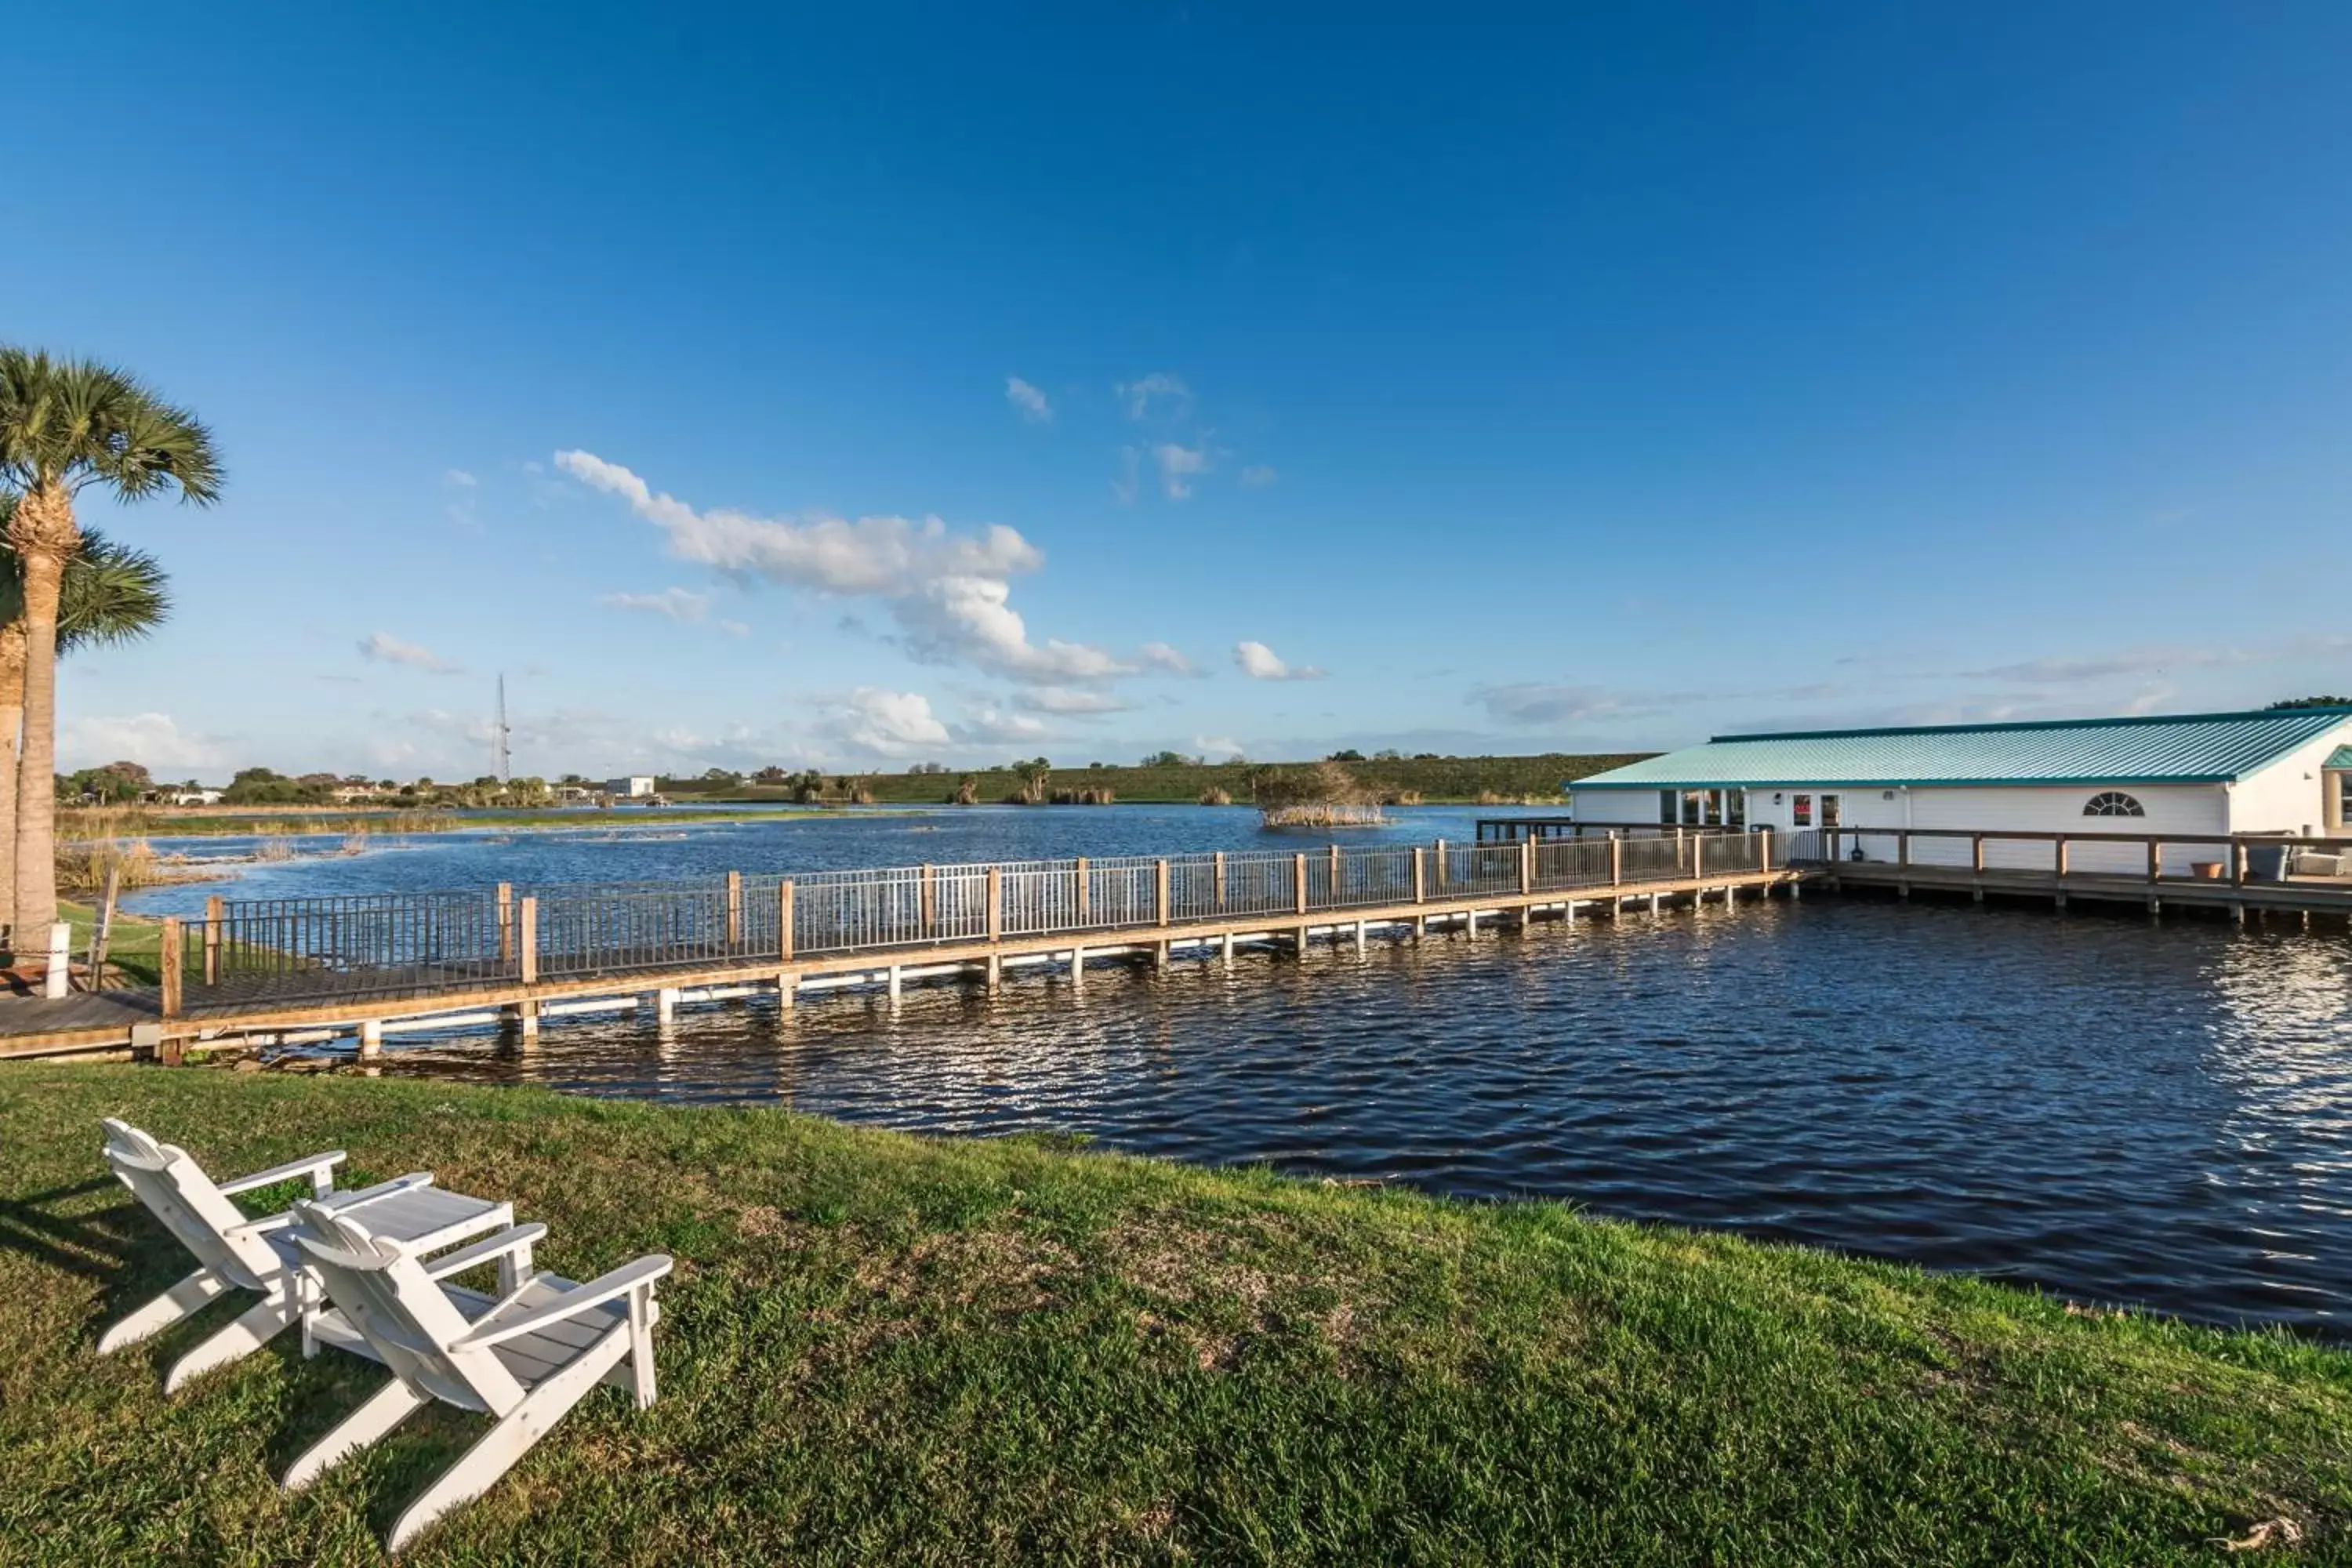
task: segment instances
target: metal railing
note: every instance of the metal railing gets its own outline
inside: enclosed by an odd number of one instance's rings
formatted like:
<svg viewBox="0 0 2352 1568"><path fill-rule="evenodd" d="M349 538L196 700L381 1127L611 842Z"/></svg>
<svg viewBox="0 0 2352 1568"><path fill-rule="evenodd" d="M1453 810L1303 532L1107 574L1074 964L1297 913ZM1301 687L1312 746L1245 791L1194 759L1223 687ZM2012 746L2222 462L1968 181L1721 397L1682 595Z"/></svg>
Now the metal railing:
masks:
<svg viewBox="0 0 2352 1568"><path fill-rule="evenodd" d="M736 872L696 881L582 884L330 898L209 901L202 922L165 921L164 941L184 942L188 962L165 968L164 1009L398 995L758 963L789 966L813 957L1263 919L1283 924L1357 910L1515 898L1763 870L1780 861L1766 834L1697 833L1390 846L925 866L747 877Z"/></svg>
<svg viewBox="0 0 2352 1568"><path fill-rule="evenodd" d="M1873 871L1964 871L1974 875L2018 873L2061 881L2085 878L2160 884L2179 882L2352 884L2352 837L2242 834L1919 828L1843 826L1799 831L1783 837L1784 864L1869 868Z"/></svg>

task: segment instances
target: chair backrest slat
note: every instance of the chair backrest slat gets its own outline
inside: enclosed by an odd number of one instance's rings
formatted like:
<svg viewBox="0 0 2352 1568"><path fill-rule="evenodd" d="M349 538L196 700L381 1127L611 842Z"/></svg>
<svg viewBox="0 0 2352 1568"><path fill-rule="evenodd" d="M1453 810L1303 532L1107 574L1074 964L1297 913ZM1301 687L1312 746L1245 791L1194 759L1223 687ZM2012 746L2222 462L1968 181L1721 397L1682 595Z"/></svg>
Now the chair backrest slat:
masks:
<svg viewBox="0 0 2352 1568"><path fill-rule="evenodd" d="M241 1288L259 1289L282 1270L282 1264L268 1241L257 1234L236 1234L249 1219L187 1153L116 1119L106 1118L106 1156L112 1172L204 1266L215 1270Z"/></svg>
<svg viewBox="0 0 2352 1568"><path fill-rule="evenodd" d="M414 1389L461 1407L503 1416L523 1398L523 1387L491 1349L453 1349L470 1325L407 1247L388 1238L374 1237L356 1216L341 1215L310 1202L297 1202L295 1239L306 1260L320 1275L332 1301L395 1375Z"/></svg>

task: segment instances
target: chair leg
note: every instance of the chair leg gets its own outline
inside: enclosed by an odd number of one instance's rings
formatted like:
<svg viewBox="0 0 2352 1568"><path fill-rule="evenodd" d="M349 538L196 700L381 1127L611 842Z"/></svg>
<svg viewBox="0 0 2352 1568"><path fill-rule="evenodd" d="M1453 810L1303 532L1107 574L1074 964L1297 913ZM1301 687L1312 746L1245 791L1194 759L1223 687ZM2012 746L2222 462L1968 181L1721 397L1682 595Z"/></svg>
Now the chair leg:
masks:
<svg viewBox="0 0 2352 1568"><path fill-rule="evenodd" d="M164 1392L169 1394L205 1372L238 1360L262 1346L293 1321L299 1309L281 1286L226 1327L195 1347L172 1367L165 1379Z"/></svg>
<svg viewBox="0 0 2352 1568"><path fill-rule="evenodd" d="M429 1401L397 1378L377 1392L293 1462L280 1484L288 1491L299 1489L345 1457L376 1442L394 1429L404 1419Z"/></svg>
<svg viewBox="0 0 2352 1568"><path fill-rule="evenodd" d="M628 1327L625 1324L614 1327L587 1351L540 1383L403 1512L385 1539L386 1554L397 1554L404 1545L436 1521L487 1491L628 1352Z"/></svg>
<svg viewBox="0 0 2352 1568"><path fill-rule="evenodd" d="M656 1399L656 1366L653 1342L651 1287L631 1292L628 1301L629 1355L636 1408L641 1411L649 1408Z"/></svg>
<svg viewBox="0 0 2352 1568"><path fill-rule="evenodd" d="M202 1308L229 1288L225 1280L211 1268L200 1268L105 1331L97 1343L98 1353L108 1353L150 1337Z"/></svg>

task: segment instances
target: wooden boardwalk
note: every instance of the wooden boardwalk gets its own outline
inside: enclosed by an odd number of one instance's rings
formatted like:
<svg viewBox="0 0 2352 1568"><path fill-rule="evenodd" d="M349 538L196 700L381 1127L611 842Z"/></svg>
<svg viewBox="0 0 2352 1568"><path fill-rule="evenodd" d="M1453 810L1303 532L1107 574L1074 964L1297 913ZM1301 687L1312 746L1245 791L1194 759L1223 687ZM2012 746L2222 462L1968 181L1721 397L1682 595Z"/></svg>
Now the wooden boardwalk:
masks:
<svg viewBox="0 0 2352 1568"><path fill-rule="evenodd" d="M356 1035L366 1056L388 1031L481 1016L534 1031L544 1017L652 1001L664 1015L686 994L774 993L785 1006L805 993L955 976L997 987L1007 970L1055 966L1082 985L1089 961L1117 959L1166 964L1183 954L1231 960L1237 943L1302 950L1317 937L1340 942L1506 922L1771 890L1800 875L1775 863L1769 837L1664 832L1570 841L1319 849L1312 852L912 868L762 880L733 875L709 883L560 889L517 898L510 888L397 899L215 903L205 922L167 922L167 949L184 956L161 990L0 1005L0 1057L129 1049L173 1060L200 1042Z"/></svg>
<svg viewBox="0 0 2352 1568"><path fill-rule="evenodd" d="M2148 834L1843 828L1795 836L1789 858L1835 886L1891 889L1903 898L1915 890L1969 895L1979 902L1990 898L2050 900L2062 909L2074 900L2141 906L2155 913L2168 906L2218 910L2238 919L2268 913L2352 915L2352 876L2338 872L2352 844L2344 839L2262 836L2196 837ZM2321 875L2304 870L2307 858L2330 868Z"/></svg>

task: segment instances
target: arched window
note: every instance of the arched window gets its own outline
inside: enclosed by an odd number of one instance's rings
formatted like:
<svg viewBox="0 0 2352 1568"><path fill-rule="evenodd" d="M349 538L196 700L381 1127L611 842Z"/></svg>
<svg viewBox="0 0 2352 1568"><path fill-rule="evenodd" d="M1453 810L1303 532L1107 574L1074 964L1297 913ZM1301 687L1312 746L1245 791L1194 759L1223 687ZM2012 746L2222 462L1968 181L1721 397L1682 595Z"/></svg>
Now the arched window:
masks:
<svg viewBox="0 0 2352 1568"><path fill-rule="evenodd" d="M2142 805L2133 796L2121 791L2105 791L2094 795L2083 809L2085 816L2142 817L2146 815Z"/></svg>

